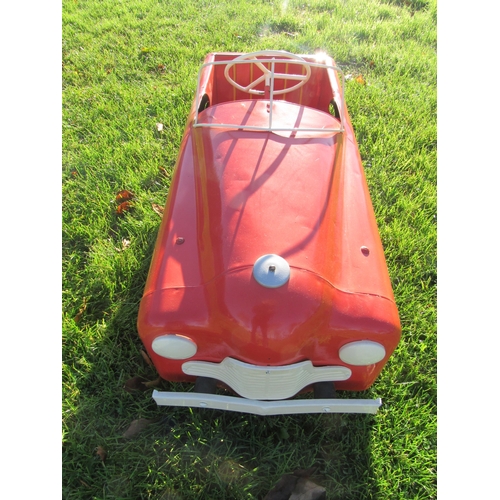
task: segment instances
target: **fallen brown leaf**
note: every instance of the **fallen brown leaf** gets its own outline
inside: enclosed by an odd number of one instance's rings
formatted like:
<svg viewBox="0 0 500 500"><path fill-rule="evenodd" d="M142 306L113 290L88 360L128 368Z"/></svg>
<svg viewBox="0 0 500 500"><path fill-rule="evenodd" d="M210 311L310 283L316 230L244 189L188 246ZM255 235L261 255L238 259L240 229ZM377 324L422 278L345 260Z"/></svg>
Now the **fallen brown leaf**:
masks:
<svg viewBox="0 0 500 500"><path fill-rule="evenodd" d="M96 453L103 462L106 460L107 454L106 450L101 446L98 446L96 452Z"/></svg>
<svg viewBox="0 0 500 500"><path fill-rule="evenodd" d="M140 376L136 376L126 381L123 387L124 388L126 392L132 393L136 391L140 390L144 391L148 388L144 385L148 380Z"/></svg>
<svg viewBox="0 0 500 500"><path fill-rule="evenodd" d="M141 418L133 421L127 430L123 433L123 437L126 438L130 438L138 434L147 427L151 424L154 423L154 420L145 419Z"/></svg>
<svg viewBox="0 0 500 500"><path fill-rule="evenodd" d="M90 485L84 481L80 479L80 481L79 479L80 483L86 487L90 488Z"/></svg>
<svg viewBox="0 0 500 500"><path fill-rule="evenodd" d="M288 500L293 491L298 480L298 477L290 474L284 474L272 489L266 495L263 500Z"/></svg>
<svg viewBox="0 0 500 500"><path fill-rule="evenodd" d="M116 212L117 214L121 215L130 210L133 206L133 205L130 201L126 201L122 203L117 207Z"/></svg>
<svg viewBox="0 0 500 500"><path fill-rule="evenodd" d="M360 84L362 85L366 85L366 81L362 75L361 74L357 76L355 80Z"/></svg>
<svg viewBox="0 0 500 500"><path fill-rule="evenodd" d="M318 468L319 467L310 467L312 468L304 469L296 469L293 473L294 475L299 477L308 478L312 476L317 472Z"/></svg>
<svg viewBox="0 0 500 500"><path fill-rule="evenodd" d="M309 480L305 478L299 478L295 487L289 499L290 500L326 500L326 491L324 487L320 486Z"/></svg>
<svg viewBox="0 0 500 500"><path fill-rule="evenodd" d="M166 177L168 177L168 175L169 175L167 171L163 166L159 166L159 169L162 174Z"/></svg>
<svg viewBox="0 0 500 500"><path fill-rule="evenodd" d="M87 299L84 297L82 306L80 308L77 314L75 315L74 320L77 324L81 319L81 317L85 311L87 306L87 302L86 304Z"/></svg>
<svg viewBox="0 0 500 500"><path fill-rule="evenodd" d="M119 192L118 192L115 199L116 199L117 202L121 203L121 202L130 200L134 198L134 194L128 190L123 190Z"/></svg>
<svg viewBox="0 0 500 500"><path fill-rule="evenodd" d="M126 239L122 239L122 247L120 248L115 247L115 249L117 252L121 252L127 249L130 245L130 240Z"/></svg>
<svg viewBox="0 0 500 500"><path fill-rule="evenodd" d="M308 479L311 476L317 471L318 467L312 467L307 469L297 469L291 474L287 474L283 475L273 488L267 494L264 498L264 500L326 500L326 491L323 487L319 486Z"/></svg>
<svg viewBox="0 0 500 500"><path fill-rule="evenodd" d="M155 387L159 385L160 385L162 379L160 378L162 377L158 377L158 378L152 381L144 382L143 385L148 388Z"/></svg>
<svg viewBox="0 0 500 500"><path fill-rule="evenodd" d="M147 353L143 350L141 348L140 354L141 352L141 355L144 360L149 366L154 367L154 366L150 358Z"/></svg>
<svg viewBox="0 0 500 500"><path fill-rule="evenodd" d="M161 206L153 202L152 207L155 212L156 213L162 217L164 212L164 207Z"/></svg>

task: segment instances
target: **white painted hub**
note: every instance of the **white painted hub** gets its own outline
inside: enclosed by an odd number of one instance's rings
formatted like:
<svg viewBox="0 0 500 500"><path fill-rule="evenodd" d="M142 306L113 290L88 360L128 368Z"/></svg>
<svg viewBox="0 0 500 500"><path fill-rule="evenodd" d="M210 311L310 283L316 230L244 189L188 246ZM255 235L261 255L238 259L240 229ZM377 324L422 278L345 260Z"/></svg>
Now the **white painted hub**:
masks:
<svg viewBox="0 0 500 500"><path fill-rule="evenodd" d="M253 275L257 282L261 285L268 288L277 288L287 283L290 277L290 267L287 261L281 257L275 254L267 254L258 258L253 267Z"/></svg>

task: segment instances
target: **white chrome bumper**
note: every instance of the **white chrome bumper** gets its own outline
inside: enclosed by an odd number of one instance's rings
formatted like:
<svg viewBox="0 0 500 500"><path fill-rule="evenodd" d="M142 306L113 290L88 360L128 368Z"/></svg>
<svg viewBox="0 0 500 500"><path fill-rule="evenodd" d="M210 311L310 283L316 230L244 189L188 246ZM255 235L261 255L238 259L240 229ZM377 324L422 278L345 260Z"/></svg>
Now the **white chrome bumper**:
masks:
<svg viewBox="0 0 500 500"><path fill-rule="evenodd" d="M366 413L375 414L382 403L380 398L375 400L363 399L358 400L340 399L315 399L268 401L263 401L230 396L195 393L169 392L162 392L154 390L152 397L159 406L177 406L206 408L224 410L265 416L272 415L314 413Z"/></svg>

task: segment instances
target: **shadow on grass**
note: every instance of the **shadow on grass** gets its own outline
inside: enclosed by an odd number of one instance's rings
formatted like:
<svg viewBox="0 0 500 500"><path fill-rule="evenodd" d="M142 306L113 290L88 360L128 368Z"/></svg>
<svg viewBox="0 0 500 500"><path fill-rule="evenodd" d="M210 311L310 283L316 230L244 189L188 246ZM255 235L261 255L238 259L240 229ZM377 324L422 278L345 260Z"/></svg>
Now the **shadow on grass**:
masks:
<svg viewBox="0 0 500 500"><path fill-rule="evenodd" d="M140 353L142 346L136 330L137 313L156 237L156 229L145 235L144 261L140 262L125 292L121 295L107 322L96 320L97 316L87 318L88 326L80 325L80 331L68 332L69 349L79 353L73 358L71 371L75 379L74 409L67 412L64 425L66 433L63 449L63 499L105 498L110 499L148 498L161 499L263 499L284 474L289 474L298 469L317 468L311 480L325 488L329 499L362 499L377 498L377 486L371 467L370 430L376 417L369 415L297 415L264 417L216 410L158 407L151 397L152 389L130 393L124 389L125 382L136 375L152 381L157 378L156 371L145 362ZM192 390L191 384L174 384L162 380L158 390ZM142 431L127 438L126 431L134 421L142 426ZM348 393L346 397L370 397ZM81 340L81 331L85 331L86 341ZM94 311L102 318L103 311ZM74 345L80 341L79 351Z"/></svg>

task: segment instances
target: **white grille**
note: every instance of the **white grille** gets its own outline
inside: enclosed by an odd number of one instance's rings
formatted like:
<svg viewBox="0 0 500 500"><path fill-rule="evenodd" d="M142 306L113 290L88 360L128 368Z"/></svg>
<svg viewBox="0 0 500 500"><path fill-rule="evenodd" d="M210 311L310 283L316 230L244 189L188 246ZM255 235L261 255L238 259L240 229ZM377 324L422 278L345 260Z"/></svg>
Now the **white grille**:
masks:
<svg viewBox="0 0 500 500"><path fill-rule="evenodd" d="M292 397L305 387L316 382L329 381L340 381L347 380L351 375L351 371L348 367L338 366L314 367L310 361L305 361L290 365L275 367L251 365L228 357L220 363L215 363L196 361L187 362L182 365L182 369L185 374L193 376L200 376L213 378L223 382L229 386L242 397L261 400L278 400Z"/></svg>

